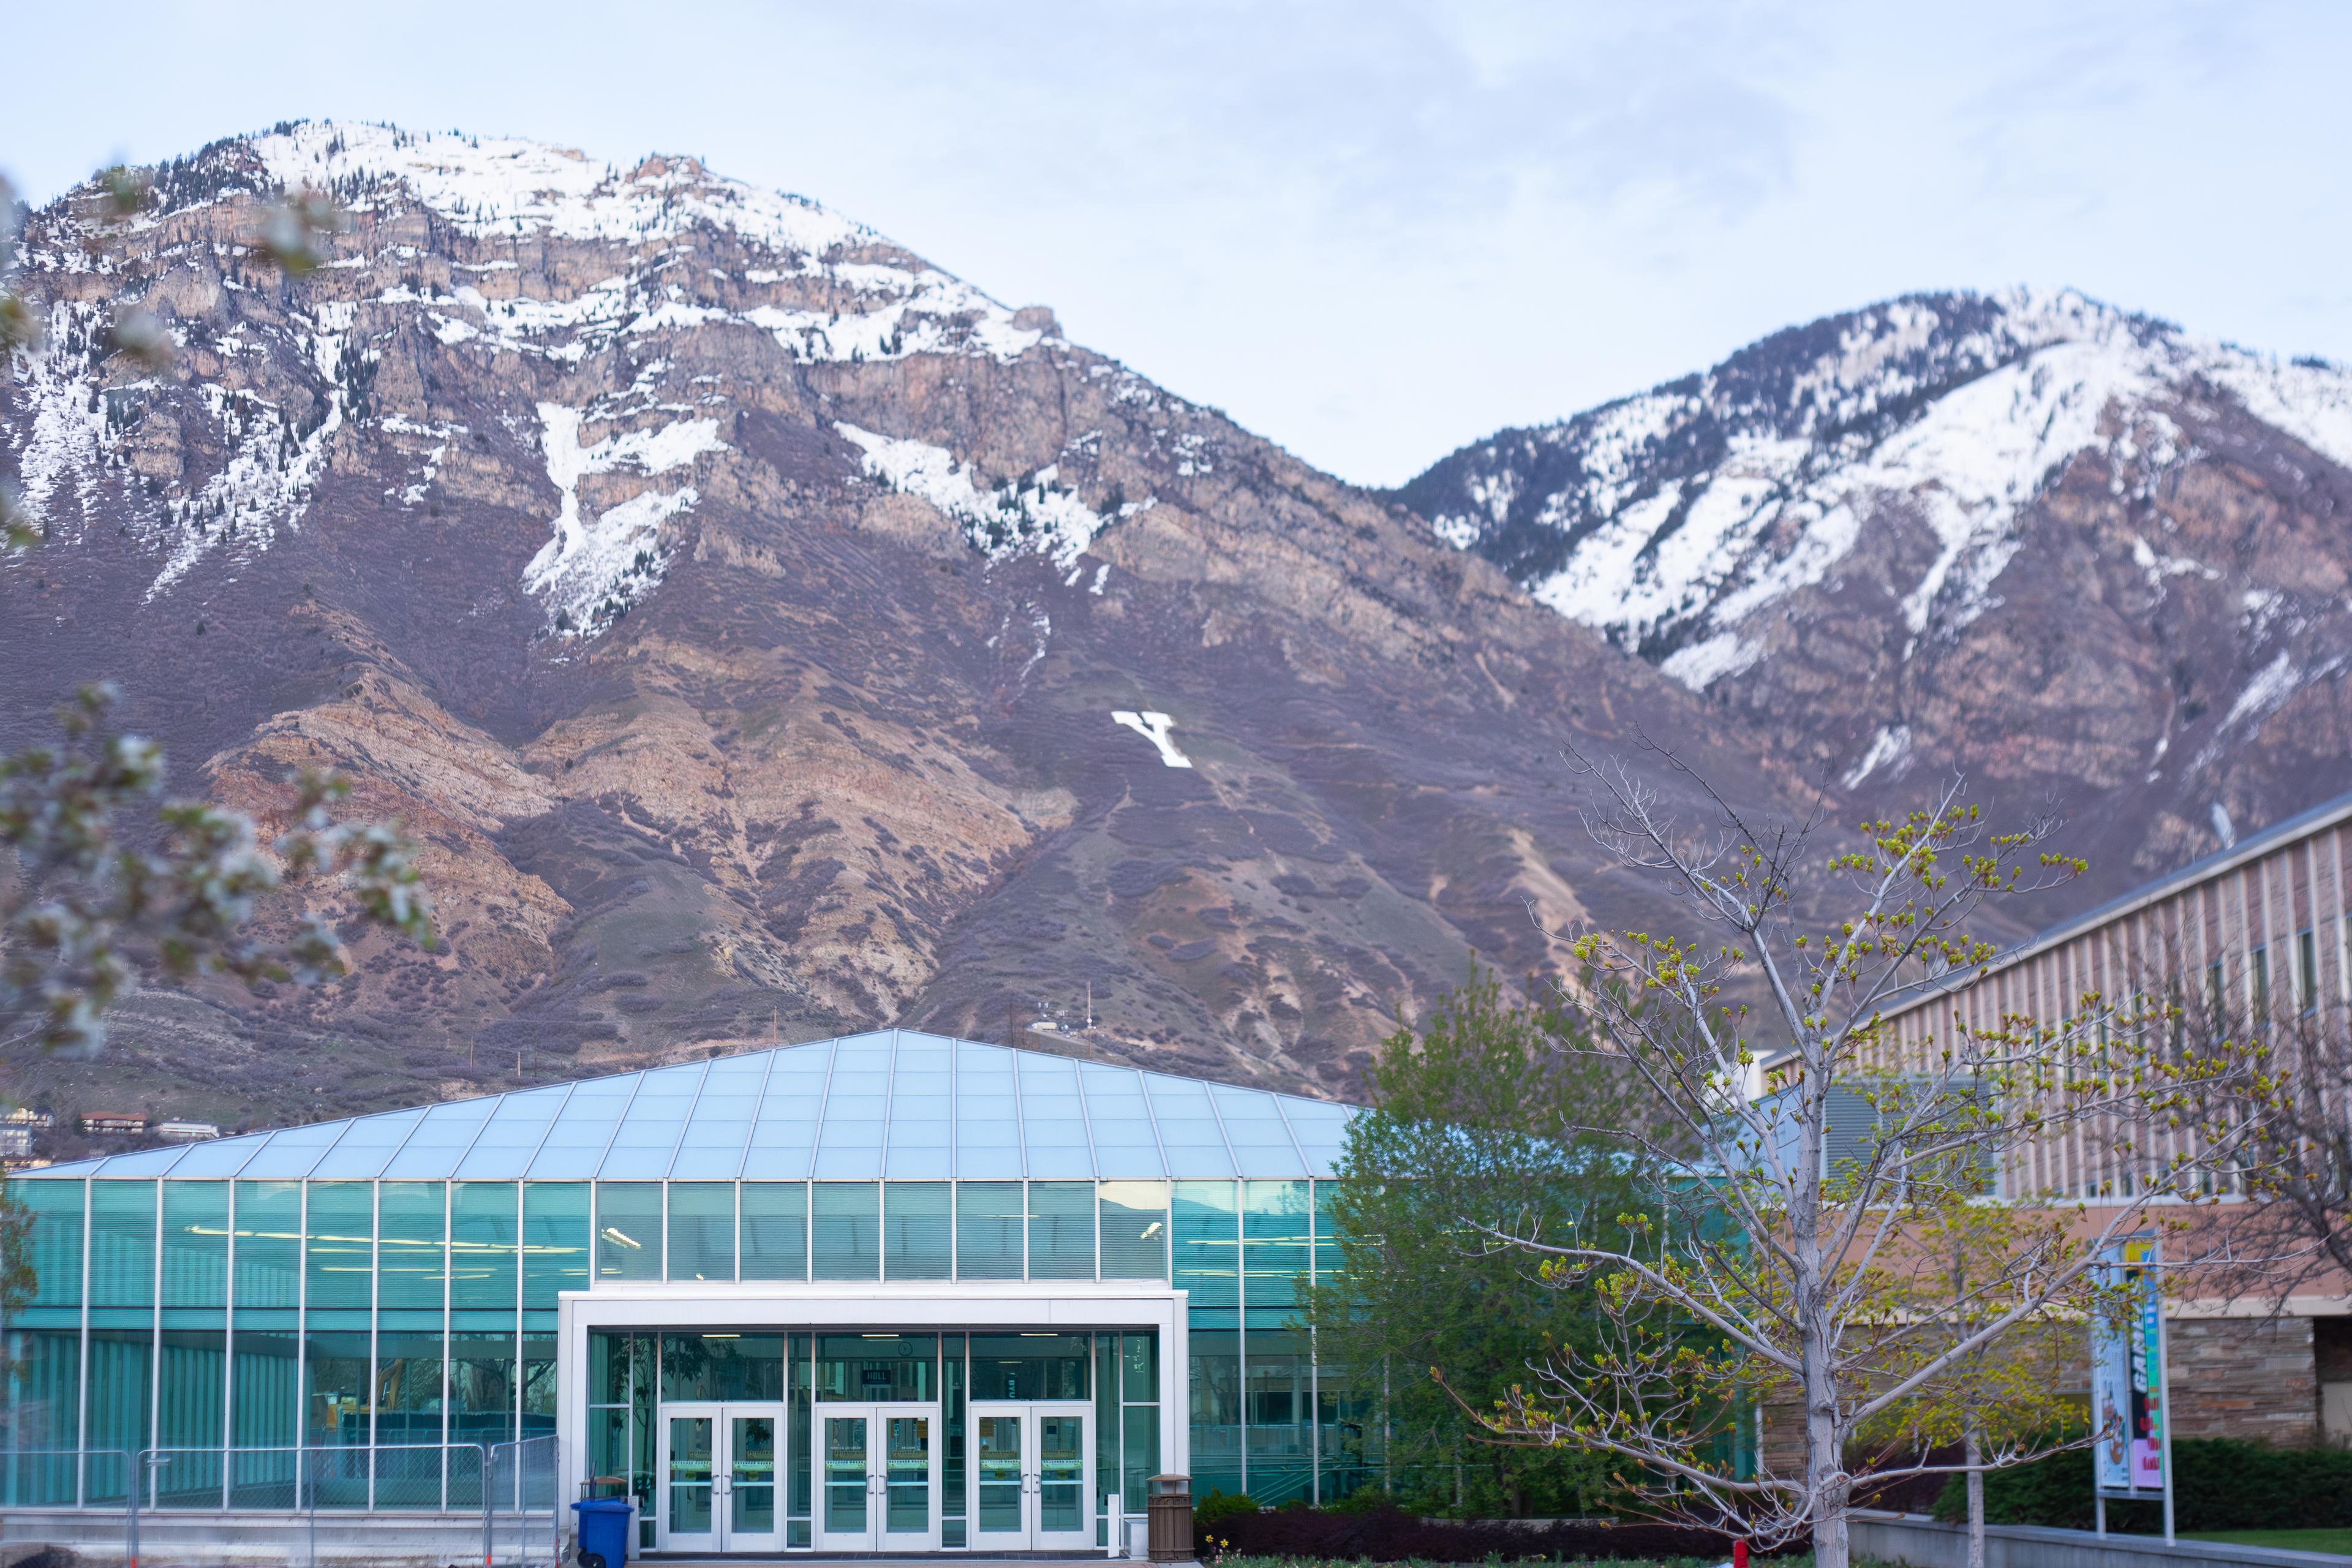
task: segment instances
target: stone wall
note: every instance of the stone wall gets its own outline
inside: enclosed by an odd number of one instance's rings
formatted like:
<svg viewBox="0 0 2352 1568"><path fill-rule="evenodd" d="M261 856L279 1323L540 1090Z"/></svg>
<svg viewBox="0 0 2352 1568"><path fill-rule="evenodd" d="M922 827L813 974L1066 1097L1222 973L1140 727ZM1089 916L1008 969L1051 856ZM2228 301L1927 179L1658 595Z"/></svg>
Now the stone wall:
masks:
<svg viewBox="0 0 2352 1568"><path fill-rule="evenodd" d="M2177 1436L2247 1438L2282 1447L2305 1447L2317 1440L2319 1401L2312 1320L2302 1316L2279 1319L2175 1319L2166 1325Z"/></svg>
<svg viewBox="0 0 2352 1568"><path fill-rule="evenodd" d="M2305 1447L2320 1440L2321 1382L2352 1382L2352 1318L2171 1319L2166 1327L2177 1436L2247 1438L2280 1447ZM1780 1474L1796 1473L1803 1464L1801 1411L1794 1403L1768 1405L1763 1413L1761 1447L1767 1465ZM2062 1376L2070 1393L2088 1391L2087 1341L2076 1332Z"/></svg>

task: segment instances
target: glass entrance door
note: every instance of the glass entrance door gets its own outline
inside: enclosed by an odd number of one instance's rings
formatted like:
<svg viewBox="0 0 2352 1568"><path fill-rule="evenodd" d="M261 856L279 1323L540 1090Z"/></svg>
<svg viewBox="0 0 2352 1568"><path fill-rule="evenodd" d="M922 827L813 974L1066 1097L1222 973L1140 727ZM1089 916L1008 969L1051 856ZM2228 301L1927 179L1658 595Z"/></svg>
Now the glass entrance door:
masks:
<svg viewBox="0 0 2352 1568"><path fill-rule="evenodd" d="M972 1402L970 1492L973 1500L972 1541L974 1548L1004 1551L1088 1550L1095 1545L1091 1513L1093 1450L1087 1429L1093 1416L1093 1405L1081 1402Z"/></svg>
<svg viewBox="0 0 2352 1568"><path fill-rule="evenodd" d="M812 1413L821 1475L814 1546L819 1551L933 1551L940 1549L940 1407L928 1404L893 1403L872 1405L818 1403Z"/></svg>
<svg viewBox="0 0 2352 1568"><path fill-rule="evenodd" d="M656 1540L661 1551L753 1552L783 1550L777 1489L782 1412L776 1405L670 1404L662 1405Z"/></svg>

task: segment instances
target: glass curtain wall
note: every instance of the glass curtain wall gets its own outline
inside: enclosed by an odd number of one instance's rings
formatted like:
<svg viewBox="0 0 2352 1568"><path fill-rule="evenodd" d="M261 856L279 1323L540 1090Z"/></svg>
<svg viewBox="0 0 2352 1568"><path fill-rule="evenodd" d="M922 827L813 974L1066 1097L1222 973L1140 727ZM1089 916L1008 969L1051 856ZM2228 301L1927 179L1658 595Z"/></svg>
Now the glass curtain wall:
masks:
<svg viewBox="0 0 2352 1568"><path fill-rule="evenodd" d="M121 1506L131 1484L128 1454L163 1450L144 1503L160 1508L289 1510L314 1494L296 1486L297 1448L311 1447L316 1503L328 1509L431 1509L478 1507L482 1458L469 1448L554 1431L557 1293L588 1286L594 1251L589 1183L100 1179L12 1183L27 1211L36 1295L7 1324L8 1352L24 1371L0 1396L16 1448L82 1448L82 1461L23 1458L0 1468L0 1501Z"/></svg>
<svg viewBox="0 0 2352 1568"><path fill-rule="evenodd" d="M381 1457L406 1446L497 1442L553 1430L556 1297L602 1282L706 1279L1170 1279L1190 1293L1191 1363L1184 1374L1196 1493L1248 1491L1264 1501L1345 1496L1369 1465L1366 1414L1323 1394L1297 1313L1297 1282L1336 1262L1316 1184L1302 1181L552 1183L97 1179L12 1183L27 1213L37 1292L8 1324L10 1352L25 1371L5 1395L20 1445L131 1451L157 1445L226 1458L175 1463L155 1503L266 1509L295 1505L293 1447L305 1445L347 1456L324 1467L318 1500L334 1508L462 1506L478 1496L478 1467ZM590 1424L595 1467L617 1490L651 1488L650 1384L626 1349L606 1364ZM1087 1352L1104 1453L1117 1436L1118 1492L1133 1493L1159 1461L1150 1412L1162 1395L1120 1344L1115 1415L1105 1342ZM83 1464L20 1462L1 1481L9 1499L121 1503L129 1480L121 1460L93 1453ZM950 1445L960 1441L961 1403L986 1387L977 1353L940 1374ZM822 1363L814 1338L783 1386L803 1419Z"/></svg>

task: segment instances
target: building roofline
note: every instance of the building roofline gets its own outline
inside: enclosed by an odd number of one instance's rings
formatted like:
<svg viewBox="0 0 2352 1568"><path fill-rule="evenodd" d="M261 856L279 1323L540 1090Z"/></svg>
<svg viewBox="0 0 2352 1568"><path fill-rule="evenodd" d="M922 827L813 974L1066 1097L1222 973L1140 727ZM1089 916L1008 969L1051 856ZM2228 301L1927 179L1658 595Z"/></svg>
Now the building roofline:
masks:
<svg viewBox="0 0 2352 1568"><path fill-rule="evenodd" d="M1941 996L1957 994L2093 930L2146 908L2196 884L2224 874L2271 852L2287 841L2308 836L2352 818L2352 792L2347 792L2265 827L2231 846L2213 852L2047 929L1965 973L1964 978L1942 978L1920 983L1890 1000L1881 1016L1903 1014Z"/></svg>
<svg viewBox="0 0 2352 1568"><path fill-rule="evenodd" d="M1126 1062L1104 1060L986 1041L971 1040L959 1037L887 1026L874 1030L856 1031L848 1035L785 1044L756 1044L746 1049L728 1053L726 1057L648 1065L509 1089L337 1117L321 1118L319 1121L252 1129L220 1139L184 1143L166 1143L152 1147L94 1154L47 1166L10 1172L11 1178L29 1180L85 1178L113 1161L170 1154L170 1159L135 1173L146 1177L168 1177L189 1153L223 1144L239 1144L251 1141L256 1154L272 1137L315 1128L335 1128L337 1134L320 1146L313 1167L335 1148L345 1131L355 1123L388 1117L415 1116L449 1107L488 1104L493 1109L480 1119L485 1126L496 1111L496 1104L515 1095L537 1093L559 1087L565 1089L564 1102L549 1120L550 1130L574 1097L572 1092L587 1084L631 1079L640 1084L648 1074L672 1068L701 1067L707 1079L710 1066L719 1060L759 1055L773 1058L788 1052L822 1047L836 1053L839 1046L846 1040L883 1037L890 1040L894 1079L898 1041L903 1036L958 1046L969 1046L1006 1052L1016 1058L1025 1057L1069 1063L1075 1070L1094 1068L1136 1074L1139 1088L1152 1079L1202 1086L1206 1089L1221 1087L1241 1092L1266 1095L1275 1104L1276 1113L1293 1151L1311 1175L1316 1162L1308 1158L1283 1103L1293 1100L1310 1105L1328 1105L1345 1112L1358 1112L1367 1108L1347 1100L1327 1100L1255 1084L1240 1084ZM1143 1091L1147 1115L1151 1116L1155 1152L1169 1179L1192 1179L1175 1175L1157 1124L1157 1115L1147 1089ZM1082 1087L1077 1089L1080 1117L1087 1121L1089 1163L1100 1170L1090 1116ZM1228 1157L1238 1169L1241 1163L1214 1106L1214 1096L1210 1096L1212 1113L1216 1118ZM613 1134L616 1138L636 1095L633 1085L630 1100L614 1120ZM817 1123L812 1129L811 1162L825 1132L821 1113ZM1024 1172L1027 1173L1030 1151L1025 1136L1019 1144ZM451 1162L452 1173L447 1176L419 1179L457 1179L453 1173L463 1153ZM680 1140L691 1120L690 1114L681 1124ZM565 1179L613 1179L599 1176ZM674 1164L677 1148L673 1147L671 1160ZM1020 1079L1015 1069L1016 1095ZM874 1179L907 1179L877 1176ZM1098 1175L1092 1179L1111 1179ZM747 1134L747 1158L750 1145ZM761 1093L765 1098L764 1079Z"/></svg>

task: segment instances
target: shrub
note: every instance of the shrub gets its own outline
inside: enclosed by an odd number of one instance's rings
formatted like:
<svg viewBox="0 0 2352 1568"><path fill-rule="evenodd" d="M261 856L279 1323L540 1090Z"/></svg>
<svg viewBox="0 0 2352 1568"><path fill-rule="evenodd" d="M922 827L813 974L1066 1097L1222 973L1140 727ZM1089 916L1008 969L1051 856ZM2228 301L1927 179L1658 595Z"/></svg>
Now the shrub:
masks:
<svg viewBox="0 0 2352 1568"><path fill-rule="evenodd" d="M2283 1449L2244 1440L2179 1438L2174 1440L2176 1526L2182 1531L2209 1531L2352 1527L2352 1452L2337 1449ZM1985 1477L1987 1521L2088 1529L2094 1522L2091 1456L2087 1450L2072 1450ZM2109 1504L2110 1524L2130 1529L2154 1525L2159 1504ZM1953 1477L1932 1510L1940 1520L1958 1521L1966 1515L1964 1477Z"/></svg>
<svg viewBox="0 0 2352 1568"><path fill-rule="evenodd" d="M1421 1519L1391 1506L1354 1510L1292 1510L1221 1515L1220 1536L1230 1542L1230 1553L1301 1559L1348 1559L1389 1563L1417 1560L1433 1563L1517 1562L1531 1558L1552 1558L1570 1562L1617 1558L1660 1559L1696 1558L1717 1563L1730 1556L1730 1538L1717 1531L1668 1524L1633 1522L1619 1524L1577 1521L1443 1521ZM1780 1549L1784 1554L1810 1552L1810 1543L1800 1540Z"/></svg>
<svg viewBox="0 0 2352 1568"><path fill-rule="evenodd" d="M1193 1523L1196 1541L1202 1531L1226 1520L1242 1515L1255 1515L1259 1510L1259 1505L1246 1494L1230 1495L1214 1489L1193 1505Z"/></svg>

